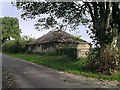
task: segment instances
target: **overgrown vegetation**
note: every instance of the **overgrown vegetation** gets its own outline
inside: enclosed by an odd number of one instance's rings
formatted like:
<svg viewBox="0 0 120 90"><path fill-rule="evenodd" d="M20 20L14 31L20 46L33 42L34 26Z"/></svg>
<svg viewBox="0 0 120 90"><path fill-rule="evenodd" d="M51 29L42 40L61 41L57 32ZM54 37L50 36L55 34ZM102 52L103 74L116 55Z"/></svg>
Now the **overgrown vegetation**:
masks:
<svg viewBox="0 0 120 90"><path fill-rule="evenodd" d="M60 48L62 49L57 49L57 54L60 55L65 55L70 58L72 59L76 59L77 57L77 49L75 48Z"/></svg>
<svg viewBox="0 0 120 90"><path fill-rule="evenodd" d="M46 53L42 54L42 55L29 52L28 51L26 48L26 46L29 42L33 40L33 39L26 36L25 36L16 40L8 41L4 44L3 49L3 51L9 53L9 55L11 55L28 61L42 65L43 65L54 68L60 70L66 71L67 72L76 74L81 75L87 76L88 77L92 77L104 79L113 80L120 80L120 76L117 70L118 68L119 63L118 63L120 57L114 55L119 55L114 53L118 53L117 51L117 47L116 49L111 47L107 48L103 55L104 55L105 59L103 59L107 61L105 63L101 63L101 59L100 61L98 57L99 55L99 48L92 49L88 57L89 58L76 60L75 58L77 57L75 53L76 53L77 50L74 48L65 49L60 49L56 52L58 53ZM110 60L106 59L108 57L110 57ZM112 53L109 52L113 51L112 52ZM25 54L20 54L23 53ZM117 59L118 61L116 61ZM114 74L113 72L114 70ZM27 54L28 53L30 54ZM114 58L115 57L117 58Z"/></svg>
<svg viewBox="0 0 120 90"><path fill-rule="evenodd" d="M60 70L71 73L79 75L83 75L83 76L96 78L100 79L111 80L120 80L120 74L117 73L113 75L109 76L104 75L100 74L99 74L96 72L88 71L90 70L85 68L86 66L86 59L72 60L69 58L65 56L60 56L54 55L56 56L44 55L46 54L42 55L30 54L23 53L25 54L20 53L10 54L6 53L6 54L17 57L18 58L20 58L28 61L31 62L41 65L42 65L54 68Z"/></svg>
<svg viewBox="0 0 120 90"><path fill-rule="evenodd" d="M28 37L30 36L21 36L23 37L13 40L5 41L7 42L3 45L2 49L4 52L15 53L22 52L23 53L27 51L26 45L33 40L35 39Z"/></svg>
<svg viewBox="0 0 120 90"><path fill-rule="evenodd" d="M97 2L84 2L81 4L77 2L17 2L13 4L19 9L23 10L21 16L24 20L28 18L35 19L37 15L38 16L45 14L48 14L48 17L44 18L39 18L38 23L35 25L38 30L40 26L48 28L57 26L58 24L57 20L54 18L58 18L61 19L63 23L59 25L60 27L67 26L72 29L72 30L77 28L80 24L87 25L91 32L89 33L90 37L93 41L96 47L95 49L91 51L89 57L88 55L87 61L83 60L85 62L83 63L82 64L82 60L71 60L70 62L70 58L65 57L57 56L47 56L43 55L41 56L26 54L10 54L12 55L29 61L48 66L65 71L83 75L106 79L120 80L120 76L118 73L118 69L120 69L120 54L118 49L116 48L120 47L120 39L119 37L118 40L118 47L114 47L113 47L112 43L114 38L119 36L120 37L120 22L119 24L120 18L120 13L119 2L101 2L95 1ZM17 39L15 37L20 36L20 32L18 20L17 19L5 17L3 21L0 23L4 24L0 28L0 30L3 30L3 36L2 41L4 42L11 38L11 37L17 40L8 41L3 47L3 51L11 52L16 53L20 52L24 53L26 50L26 46L28 42L28 41L20 39ZM74 51L71 51L68 50L64 51L60 51L60 53L68 54L68 57L75 57L71 55L73 55ZM99 73L100 71L100 75L94 74L95 73ZM110 75L108 76L101 76L103 75ZM10 33L7 33L9 29ZM85 69L86 66L89 69ZM91 70L91 72L88 71ZM45 22L43 23L40 22Z"/></svg>
<svg viewBox="0 0 120 90"><path fill-rule="evenodd" d="M97 55L94 53L94 56L89 56L93 58L88 60L90 60L89 66L96 67L98 67L94 70L97 70L98 69L101 73L106 74L112 74L111 72L113 71L113 73L120 67L116 64L116 62L120 65L118 55L119 57L118 51L113 52L111 51L115 49L109 49L112 43L114 38L119 36L120 37L120 22L119 24L120 18L120 7L119 9L120 2L113 2L111 1L107 2L104 0L104 2L98 2L98 0L95 0L95 2L82 2L80 3L76 1L72 2L29 2L22 3L17 1L17 2L12 4L15 6L19 9L23 11L21 15L23 19L27 19L29 18L34 19L38 16L45 14L46 14L49 16L45 18L43 17L39 18L37 24L35 24L36 28L37 29L44 28L48 29L52 27L56 27L57 26L64 29L64 27L69 28L67 29L72 28L70 29L74 30L79 27L78 26L82 24L88 26L89 30L90 28L90 34L89 32L90 37L93 41L96 47L99 48L97 52L99 54ZM58 20L55 18L61 19L61 24L59 24ZM117 39L120 43L120 38ZM92 61L93 63L92 65L91 63ZM98 64L93 64L95 63L97 63Z"/></svg>
<svg viewBox="0 0 120 90"><path fill-rule="evenodd" d="M120 64L120 52L118 52L118 49L114 47L108 46L110 47L108 47L103 51L103 55L104 59L100 59L99 56L100 54L99 53L100 49L98 48L96 48L92 50L91 51L87 59L87 65L88 63L87 68L88 68L93 71L95 71L102 74L107 75L111 75L115 73L118 73L119 72Z"/></svg>

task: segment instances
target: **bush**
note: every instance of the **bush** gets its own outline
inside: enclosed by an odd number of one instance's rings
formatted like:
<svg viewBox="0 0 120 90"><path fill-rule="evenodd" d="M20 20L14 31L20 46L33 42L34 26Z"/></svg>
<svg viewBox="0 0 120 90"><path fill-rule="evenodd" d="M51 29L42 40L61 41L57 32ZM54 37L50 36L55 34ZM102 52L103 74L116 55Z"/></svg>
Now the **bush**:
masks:
<svg viewBox="0 0 120 90"><path fill-rule="evenodd" d="M110 50L109 50L107 47L103 53L103 60L100 60L100 57L99 59L99 63L100 61L99 65L98 70L104 74L110 75L114 73L114 71L116 71L118 69L119 65L119 55L118 57L119 53L118 55L118 50L117 50L114 48Z"/></svg>
<svg viewBox="0 0 120 90"><path fill-rule="evenodd" d="M3 45L2 50L6 52L15 53L22 52L22 53L26 51L26 46L28 42L23 40L18 40L20 41L16 40L11 40L13 41L8 41L4 44L6 45Z"/></svg>
<svg viewBox="0 0 120 90"><path fill-rule="evenodd" d="M99 55L99 48L94 48L92 49L91 49L87 58L86 63L87 63L86 67L91 70L93 71L94 69L95 71L98 66L98 62L99 63L97 59Z"/></svg>
<svg viewBox="0 0 120 90"><path fill-rule="evenodd" d="M62 49L57 49L57 54L60 55L66 55L66 56L71 58L72 59L76 59L77 57L77 49L75 48L60 48Z"/></svg>
<svg viewBox="0 0 120 90"><path fill-rule="evenodd" d="M15 42L13 41L8 41L3 45L2 50L2 51L9 52L13 52L13 47L15 44Z"/></svg>
<svg viewBox="0 0 120 90"><path fill-rule="evenodd" d="M118 70L120 61L119 58L120 54L117 49L109 46L110 47L105 48L102 55L103 55L102 58L102 60L100 54L99 53L99 49L96 49L95 51L95 49L91 51L87 59L88 59L87 62L87 68L92 70L93 72L93 70L99 72L103 74L108 75L114 74L114 72Z"/></svg>

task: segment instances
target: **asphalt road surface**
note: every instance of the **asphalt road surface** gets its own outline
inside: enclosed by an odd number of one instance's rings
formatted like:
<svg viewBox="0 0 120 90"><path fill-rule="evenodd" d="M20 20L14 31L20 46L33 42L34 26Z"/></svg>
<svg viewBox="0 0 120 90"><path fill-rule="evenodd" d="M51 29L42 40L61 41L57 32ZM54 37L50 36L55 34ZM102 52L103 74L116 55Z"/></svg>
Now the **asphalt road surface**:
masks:
<svg viewBox="0 0 120 90"><path fill-rule="evenodd" d="M56 70L43 66L34 64L14 57L5 55L0 55L1 56L2 56L2 65L5 67L7 67L9 72L12 73L12 74L16 81L18 89L19 88L106 88L105 90L107 90L108 90L107 88L113 88L110 90L115 90L113 89L117 87L115 86L110 85L106 85L102 84L99 80L86 80L78 76L74 76L69 74L67 74L63 72ZM118 89L114 89L116 90L118 90ZM103 90L105 89L101 89L102 90ZM71 90L73 89L69 89ZM90 89L92 90L94 89ZM96 89L98 90L99 90L99 89Z"/></svg>

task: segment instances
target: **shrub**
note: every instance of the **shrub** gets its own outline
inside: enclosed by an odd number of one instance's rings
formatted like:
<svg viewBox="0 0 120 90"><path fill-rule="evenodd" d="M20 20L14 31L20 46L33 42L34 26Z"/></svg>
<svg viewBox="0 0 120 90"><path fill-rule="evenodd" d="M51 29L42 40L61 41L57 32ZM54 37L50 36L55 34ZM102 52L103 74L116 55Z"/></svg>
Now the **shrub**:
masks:
<svg viewBox="0 0 120 90"><path fill-rule="evenodd" d="M6 52L16 53L21 52L25 52L26 50L26 46L28 42L23 40L18 40L20 41L16 40L11 40L13 41L9 41L4 44L6 45L3 45L2 50Z"/></svg>
<svg viewBox="0 0 120 90"><path fill-rule="evenodd" d="M87 68L91 69L93 72L93 70L99 72L103 74L108 75L114 74L115 71L118 70L120 61L119 58L120 54L116 48L109 46L103 51L103 55L102 58L103 56L102 60L99 55L99 49L93 50L91 51L87 59L88 59L87 62Z"/></svg>
<svg viewBox="0 0 120 90"><path fill-rule="evenodd" d="M99 55L99 51L98 53L99 49L100 48L94 48L92 49L91 49L87 58L86 63L87 63L86 67L91 70L96 70L96 69L98 66L99 61L97 59Z"/></svg>
<svg viewBox="0 0 120 90"><path fill-rule="evenodd" d="M13 47L15 44L15 42L13 41L8 41L3 45L2 50L2 51L9 52L13 52Z"/></svg>
<svg viewBox="0 0 120 90"><path fill-rule="evenodd" d="M77 57L77 49L75 48L60 48L62 49L57 49L57 53L60 55L66 55L68 57L73 58L71 59L76 59Z"/></svg>

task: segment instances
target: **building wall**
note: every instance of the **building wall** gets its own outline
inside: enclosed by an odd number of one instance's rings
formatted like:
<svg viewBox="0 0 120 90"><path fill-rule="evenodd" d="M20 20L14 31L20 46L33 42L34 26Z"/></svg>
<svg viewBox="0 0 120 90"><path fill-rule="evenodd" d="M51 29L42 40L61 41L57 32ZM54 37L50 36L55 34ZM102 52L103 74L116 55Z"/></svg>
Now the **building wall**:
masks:
<svg viewBox="0 0 120 90"><path fill-rule="evenodd" d="M44 44L42 45L38 45L34 46L34 49L32 49L33 52L38 53L42 53L51 52L55 52L55 48L53 46L49 45L48 46Z"/></svg>
<svg viewBox="0 0 120 90"><path fill-rule="evenodd" d="M36 53L43 53L50 52L54 52L57 50L55 49L66 48L76 48L77 49L77 53L75 54L77 54L77 58L86 57L89 51L90 47L91 46L87 43L74 44L70 43L65 43L67 44L63 43L48 43L50 44L45 44L37 45L29 46L29 48L27 49L31 50Z"/></svg>
<svg viewBox="0 0 120 90"><path fill-rule="evenodd" d="M77 45L77 58L86 57L87 57L89 50L91 46L87 43L81 43Z"/></svg>

